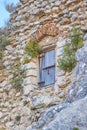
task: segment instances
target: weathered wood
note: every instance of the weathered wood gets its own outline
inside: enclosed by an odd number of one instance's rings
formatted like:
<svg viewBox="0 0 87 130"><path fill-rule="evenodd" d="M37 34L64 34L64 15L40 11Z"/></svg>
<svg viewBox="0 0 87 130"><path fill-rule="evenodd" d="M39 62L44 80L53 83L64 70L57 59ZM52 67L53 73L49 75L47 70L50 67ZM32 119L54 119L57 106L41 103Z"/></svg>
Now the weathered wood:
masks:
<svg viewBox="0 0 87 130"><path fill-rule="evenodd" d="M54 83L55 81L55 50L51 50L49 51L45 53L44 52L44 57L43 54L39 57L39 84L38 82L39 86L39 87L46 86Z"/></svg>

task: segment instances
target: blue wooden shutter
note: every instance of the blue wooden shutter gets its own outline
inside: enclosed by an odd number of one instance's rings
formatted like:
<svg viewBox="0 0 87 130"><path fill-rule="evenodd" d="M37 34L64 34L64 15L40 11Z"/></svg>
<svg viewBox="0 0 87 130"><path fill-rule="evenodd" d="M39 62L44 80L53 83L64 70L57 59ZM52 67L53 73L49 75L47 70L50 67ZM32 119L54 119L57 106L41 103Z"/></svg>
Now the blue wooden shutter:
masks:
<svg viewBox="0 0 87 130"><path fill-rule="evenodd" d="M45 53L45 67L47 67L51 66L55 64L54 61L55 63L55 51L53 50L50 51Z"/></svg>
<svg viewBox="0 0 87 130"><path fill-rule="evenodd" d="M53 50L50 51L45 53L39 58L39 84L38 82L39 87L41 87L53 84L55 81L55 51Z"/></svg>
<svg viewBox="0 0 87 130"><path fill-rule="evenodd" d="M54 83L55 81L55 75L54 71L55 73L55 68L54 67L44 70L45 72L45 86L48 85L50 85Z"/></svg>
<svg viewBox="0 0 87 130"><path fill-rule="evenodd" d="M45 86L48 85L53 84L55 81L55 51L53 50L50 51L45 53L45 63L44 72L45 82Z"/></svg>

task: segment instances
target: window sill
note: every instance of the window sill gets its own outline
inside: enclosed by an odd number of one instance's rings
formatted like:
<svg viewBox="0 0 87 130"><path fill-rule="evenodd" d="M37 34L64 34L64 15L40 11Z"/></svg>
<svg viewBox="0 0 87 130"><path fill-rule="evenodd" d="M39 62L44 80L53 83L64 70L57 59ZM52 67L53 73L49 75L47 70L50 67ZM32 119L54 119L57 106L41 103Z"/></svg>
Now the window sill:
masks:
<svg viewBox="0 0 87 130"><path fill-rule="evenodd" d="M41 86L38 85L38 88L46 88L51 87L55 85L55 83L52 84Z"/></svg>

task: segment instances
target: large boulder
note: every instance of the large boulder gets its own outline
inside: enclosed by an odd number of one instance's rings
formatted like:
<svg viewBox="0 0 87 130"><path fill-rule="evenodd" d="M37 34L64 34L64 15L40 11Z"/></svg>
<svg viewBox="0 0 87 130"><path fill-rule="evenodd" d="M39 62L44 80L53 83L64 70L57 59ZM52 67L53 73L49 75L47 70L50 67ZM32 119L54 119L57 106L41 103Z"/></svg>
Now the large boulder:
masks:
<svg viewBox="0 0 87 130"><path fill-rule="evenodd" d="M42 130L74 130L74 128L78 128L80 130L87 130L87 95L86 97L78 101L73 102L72 105L71 105L68 107L64 109L60 112L57 114L56 118L54 118L54 120L48 124L43 127Z"/></svg>

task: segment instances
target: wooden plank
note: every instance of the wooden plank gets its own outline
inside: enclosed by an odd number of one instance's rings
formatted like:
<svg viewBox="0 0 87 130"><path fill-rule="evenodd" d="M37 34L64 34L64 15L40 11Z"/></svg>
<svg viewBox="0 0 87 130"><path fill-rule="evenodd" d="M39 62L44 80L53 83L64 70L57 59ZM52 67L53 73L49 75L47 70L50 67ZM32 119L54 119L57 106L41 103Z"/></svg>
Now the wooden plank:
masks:
<svg viewBox="0 0 87 130"><path fill-rule="evenodd" d="M45 87L46 85L50 85L54 83L55 83L55 68L52 68L44 70L45 74Z"/></svg>
<svg viewBox="0 0 87 130"><path fill-rule="evenodd" d="M43 54L39 57L39 82L38 83L39 87L41 87L52 84L55 82L55 50L52 50Z"/></svg>
<svg viewBox="0 0 87 130"><path fill-rule="evenodd" d="M56 51L52 50L46 53L45 54L45 67L51 66L55 64L55 52Z"/></svg>

